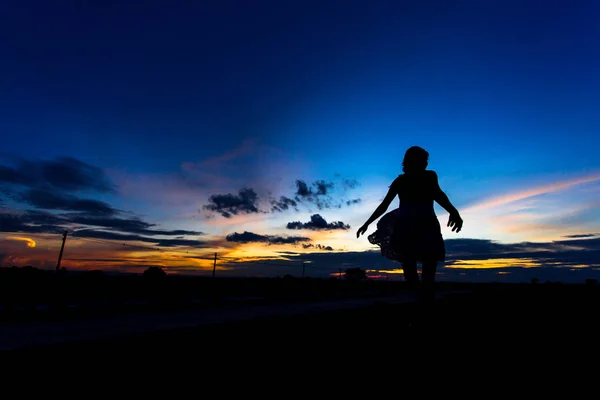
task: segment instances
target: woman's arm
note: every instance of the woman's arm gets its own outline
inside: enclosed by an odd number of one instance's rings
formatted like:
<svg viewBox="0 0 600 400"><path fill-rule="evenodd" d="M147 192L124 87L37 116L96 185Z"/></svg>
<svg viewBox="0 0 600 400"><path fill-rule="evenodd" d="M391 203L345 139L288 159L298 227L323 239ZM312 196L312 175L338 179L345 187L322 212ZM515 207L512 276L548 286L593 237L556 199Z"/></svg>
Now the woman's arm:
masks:
<svg viewBox="0 0 600 400"><path fill-rule="evenodd" d="M462 229L463 221L458 211L450 201L447 196L442 190L439 185L438 178L437 174L433 171L431 171L434 181L434 200L449 213L450 217L449 218L447 226L452 227L452 231L456 231L457 233Z"/></svg>
<svg viewBox="0 0 600 400"><path fill-rule="evenodd" d="M393 182L388 191L381 204L377 207L373 213L363 225L358 229L357 234L357 239L360 235L365 233L371 223L383 215L387 210L389 206L397 194L396 188L395 186L395 182Z"/></svg>
<svg viewBox="0 0 600 400"><path fill-rule="evenodd" d="M433 171L430 171L433 177L434 193L434 200L450 214L458 213L457 209L453 206L449 199L443 190L440 188L437 174Z"/></svg>

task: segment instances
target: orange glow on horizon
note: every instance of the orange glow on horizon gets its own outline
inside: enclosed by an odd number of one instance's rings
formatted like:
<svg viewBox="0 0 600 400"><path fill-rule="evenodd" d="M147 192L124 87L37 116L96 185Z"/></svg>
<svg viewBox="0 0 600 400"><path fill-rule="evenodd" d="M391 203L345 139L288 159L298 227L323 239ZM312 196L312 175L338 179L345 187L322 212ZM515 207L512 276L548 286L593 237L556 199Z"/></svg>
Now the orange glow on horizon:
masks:
<svg viewBox="0 0 600 400"><path fill-rule="evenodd" d="M542 267L541 263L530 258L500 258L496 259L474 260L457 260L452 264L445 265L444 268L451 269L488 269L507 268L516 267L529 268Z"/></svg>
<svg viewBox="0 0 600 400"><path fill-rule="evenodd" d="M402 274L404 270L400 269L395 269L393 270L367 270L367 273L371 272L375 272L389 274Z"/></svg>

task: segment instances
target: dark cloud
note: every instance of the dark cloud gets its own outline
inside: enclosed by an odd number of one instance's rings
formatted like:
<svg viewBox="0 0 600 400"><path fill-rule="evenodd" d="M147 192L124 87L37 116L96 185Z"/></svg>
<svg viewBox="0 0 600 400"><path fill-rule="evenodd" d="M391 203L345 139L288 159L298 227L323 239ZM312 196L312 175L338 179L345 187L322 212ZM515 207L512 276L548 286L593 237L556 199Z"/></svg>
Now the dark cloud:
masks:
<svg viewBox="0 0 600 400"><path fill-rule="evenodd" d="M559 259L567 261L571 257L577 257L577 255L589 255L596 252L600 252L600 238L594 238L592 239L573 239L548 242L536 242L500 243L486 239L449 239L445 240L448 259L481 259L504 258L522 258Z"/></svg>
<svg viewBox="0 0 600 400"><path fill-rule="evenodd" d="M238 195L234 195L230 193L224 194L211 195L209 199L209 204L203 206L204 209L216 212L226 218L230 218L234 215L243 214L259 213L258 204L258 196L253 189L244 188L240 190Z"/></svg>
<svg viewBox="0 0 600 400"><path fill-rule="evenodd" d="M102 193L113 192L114 188L104 173L102 169L90 165L71 157L64 157L51 161L41 163L41 174L43 179L51 185L56 188L68 191L77 191L88 190Z"/></svg>
<svg viewBox="0 0 600 400"><path fill-rule="evenodd" d="M562 236L565 238L592 238L598 236L600 236L600 234L594 233L596 234L580 234L568 235Z"/></svg>
<svg viewBox="0 0 600 400"><path fill-rule="evenodd" d="M60 215L52 213L47 211L39 210L28 210L20 214L20 219L26 223L42 225L63 225L69 221L66 220Z"/></svg>
<svg viewBox="0 0 600 400"><path fill-rule="evenodd" d="M117 241L129 242L133 241L153 244L159 247L173 247L178 246L201 247L210 247L212 244L208 242L184 239L163 239L147 237L133 234L126 234L97 230L84 230L73 233L72 236L82 238L90 238Z"/></svg>
<svg viewBox="0 0 600 400"><path fill-rule="evenodd" d="M300 180L296 180L296 184L297 188L296 195L297 196L301 198L307 197L311 195L312 195L312 191L304 181Z"/></svg>
<svg viewBox="0 0 600 400"><path fill-rule="evenodd" d="M592 250L600 249L600 237L592 238L588 239L584 238L580 239L572 239L556 241L551 242L552 244L560 246L575 246L583 248L583 249Z"/></svg>
<svg viewBox="0 0 600 400"><path fill-rule="evenodd" d="M38 179L23 173L23 172L16 169L16 168L5 166L0 165L0 183L27 186L32 186L39 182Z"/></svg>
<svg viewBox="0 0 600 400"><path fill-rule="evenodd" d="M296 180L296 185L295 200L299 202L307 202L316 205L319 210L330 208L334 206L334 202L330 194L330 193L334 186L334 182L328 182L321 180L314 181L310 187L304 180Z"/></svg>
<svg viewBox="0 0 600 400"><path fill-rule="evenodd" d="M151 229L154 225L136 218L127 219L123 218L89 215L78 213L72 213L54 214L46 211L34 210L30 210L20 213L0 213L0 232L7 232L44 233L55 234L73 230L73 225L89 227L93 226L101 228L110 228L113 232L92 229L78 232L74 234L81 237L94 237L103 239L131 241L138 240L163 246L198 246L201 242L193 241L180 237L173 239L149 238L142 236L158 236L205 235L201 232L184 230L169 230Z"/></svg>
<svg viewBox="0 0 600 400"><path fill-rule="evenodd" d="M313 184L316 188L316 190L315 194L318 196L322 196L327 195L330 190L334 187L334 183L330 182L326 182L323 180L318 180L313 183Z"/></svg>
<svg viewBox="0 0 600 400"><path fill-rule="evenodd" d="M98 200L82 199L76 196L57 192L53 192L37 189L30 189L20 195L21 200L37 208L45 209L71 211L75 211L101 215L112 215L116 213L116 210L106 203Z"/></svg>
<svg viewBox="0 0 600 400"><path fill-rule="evenodd" d="M51 161L31 161L20 159L14 162L12 166L0 165L0 192L5 196L17 202L25 203L40 209L70 211L96 215L111 216L117 213L110 205L100 200L81 198L79 192L111 193L115 192L115 188L101 169L71 157L62 157Z"/></svg>
<svg viewBox="0 0 600 400"><path fill-rule="evenodd" d="M157 235L171 236L192 235L203 235L204 233L196 231L180 230L169 230L149 229L155 226L155 224L151 224L141 220L138 218L131 218L127 219L123 218L103 217L97 217L92 215L80 214L65 214L64 216L67 221L71 223L89 226L94 226L113 229L118 231L152 236Z"/></svg>
<svg viewBox="0 0 600 400"><path fill-rule="evenodd" d="M322 180L316 180L311 183L298 179L295 182L296 189L292 196L282 196L278 199L270 199L271 208L271 212L282 212L293 208L295 211L299 211L298 205L302 204L309 207L309 211L313 205L319 210L335 208L341 208L345 205L348 206L359 203L360 199L347 200L339 198L334 200L334 189L339 183ZM350 188L354 188L359 183L355 180L346 179L341 182L341 187L345 191ZM336 173L336 178L340 175Z"/></svg>
<svg viewBox="0 0 600 400"><path fill-rule="evenodd" d="M280 236L262 235L251 232L245 231L243 233L239 233L235 232L226 236L226 240L230 242L245 243L256 243L279 244L297 244L297 243L310 241L311 239L306 237L292 236L286 237Z"/></svg>
<svg viewBox="0 0 600 400"><path fill-rule="evenodd" d="M360 185L358 181L355 179L344 179L342 182L343 187L346 189L353 189Z"/></svg>
<svg viewBox="0 0 600 400"><path fill-rule="evenodd" d="M315 206L320 210L334 208L341 208L345 205L350 206L358 203L362 200L358 199L349 200L337 199L333 197L333 190L338 184L344 192L354 188L360 184L354 179L344 179L341 183L329 182L322 180L317 180L309 184L302 180L296 180L296 190L294 194L294 199L298 202L307 203Z"/></svg>
<svg viewBox="0 0 600 400"><path fill-rule="evenodd" d="M59 224L62 222L49 216L39 215L39 219L34 215L28 213L21 215L9 213L0 213L0 232L13 232L36 233L48 233L52 234L61 233L66 229Z"/></svg>
<svg viewBox="0 0 600 400"><path fill-rule="evenodd" d="M289 222L287 225L287 229L299 229L322 230L346 230L350 229L350 225L346 224L341 221L334 222L328 223L323 217L318 214L311 215L311 221L303 223L298 221L296 222Z"/></svg>
<svg viewBox="0 0 600 400"><path fill-rule="evenodd" d="M174 247L178 246L193 247L201 247L205 248L213 246L208 242L195 240L191 239L161 239L156 242L157 246L162 247Z"/></svg>
<svg viewBox="0 0 600 400"><path fill-rule="evenodd" d="M61 157L51 161L36 161L20 160L16 166L0 166L0 183L22 186L30 188L44 188L48 190L55 190L73 192L89 191L90 192L107 193L114 192L115 188L102 169L83 162L77 159L70 157Z"/></svg>
<svg viewBox="0 0 600 400"><path fill-rule="evenodd" d="M297 211L299 211L297 207L297 202L293 199L289 198L285 196L280 196L279 200L272 199L270 203L271 203L272 206L271 211L274 212L282 212L287 210L291 207L295 209Z"/></svg>
<svg viewBox="0 0 600 400"><path fill-rule="evenodd" d="M308 243L310 244L302 244L302 247L305 249L313 248L321 250L332 251L333 251L333 248L330 246L326 246L318 244L312 244Z"/></svg>
<svg viewBox="0 0 600 400"><path fill-rule="evenodd" d="M142 233L154 225L136 218L124 219L125 218L109 217L97 216L81 213L73 213L71 214L62 214L71 223L80 225L93 226L108 228L124 232L138 233Z"/></svg>

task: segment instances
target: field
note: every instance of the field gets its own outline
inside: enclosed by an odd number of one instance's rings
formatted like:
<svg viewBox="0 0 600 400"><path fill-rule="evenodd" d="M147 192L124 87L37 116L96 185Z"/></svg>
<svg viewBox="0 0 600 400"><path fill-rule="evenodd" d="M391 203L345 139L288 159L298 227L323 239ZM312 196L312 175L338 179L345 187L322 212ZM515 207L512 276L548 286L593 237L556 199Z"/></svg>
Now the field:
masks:
<svg viewBox="0 0 600 400"><path fill-rule="evenodd" d="M243 307L250 313L245 320L211 324L199 327L146 333L113 338L34 347L13 352L21 355L75 357L83 355L90 360L96 357L129 357L135 354L150 354L157 359L200 358L206 363L251 362L257 358L287 365L298 360L316 359L324 354L339 357L354 354L372 362L421 356L429 352L484 353L518 348L527 352L544 352L555 354L562 351L585 358L595 354L595 341L600 331L598 316L600 289L597 285L535 284L439 284L438 291L446 294L428 308L413 302L396 303L376 300L406 294L401 282L354 282L341 280L287 279L225 280L201 278L180 278L151 283L137 277L79 276L61 280L56 276L40 276L35 280L19 280L20 284L30 288L30 292L14 289L20 287L13 281L13 297L3 292L3 324L52 321L85 320L110 315L173 313L194 309L210 310ZM284 308L299 304L334 302L360 298L370 300L365 306L339 310L319 311L298 315L252 318L252 308L276 303ZM24 302L25 293L38 293L34 301ZM47 308L34 306L45 299L51 299ZM79 303L78 307L65 307L66 303Z"/></svg>

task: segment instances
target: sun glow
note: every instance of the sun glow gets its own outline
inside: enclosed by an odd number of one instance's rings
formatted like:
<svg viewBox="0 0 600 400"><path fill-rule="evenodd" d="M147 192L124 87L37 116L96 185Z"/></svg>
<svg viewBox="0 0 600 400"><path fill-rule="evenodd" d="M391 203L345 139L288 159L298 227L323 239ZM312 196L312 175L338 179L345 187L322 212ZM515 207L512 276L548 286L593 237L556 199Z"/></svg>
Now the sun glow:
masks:
<svg viewBox="0 0 600 400"><path fill-rule="evenodd" d="M457 260L451 263L446 264L444 268L451 269L487 269L508 268L515 267L528 268L541 267L541 262L529 258L500 258L496 259L472 260Z"/></svg>
<svg viewBox="0 0 600 400"><path fill-rule="evenodd" d="M13 236L8 236L7 239L12 240L25 242L28 248L35 248L36 246L36 242L32 239L27 237Z"/></svg>

